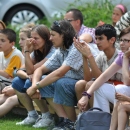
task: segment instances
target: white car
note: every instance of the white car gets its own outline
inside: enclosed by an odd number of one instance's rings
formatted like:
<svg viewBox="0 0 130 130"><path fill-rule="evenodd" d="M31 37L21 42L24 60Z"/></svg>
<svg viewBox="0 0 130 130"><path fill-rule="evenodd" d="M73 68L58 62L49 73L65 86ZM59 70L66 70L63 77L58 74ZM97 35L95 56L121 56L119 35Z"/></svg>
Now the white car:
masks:
<svg viewBox="0 0 130 130"><path fill-rule="evenodd" d="M30 22L35 22L39 19L43 18L45 16L50 22L52 21L52 17L56 14L60 14L61 12L65 11L69 4L70 3L76 4L73 2L76 0L0 0L0 19L4 21L6 23L8 22L12 24L10 25L23 25ZM130 0L112 0L113 3L116 4L121 2L125 4L130 10ZM95 0L79 0L79 2L83 1L88 2L92 2Z"/></svg>

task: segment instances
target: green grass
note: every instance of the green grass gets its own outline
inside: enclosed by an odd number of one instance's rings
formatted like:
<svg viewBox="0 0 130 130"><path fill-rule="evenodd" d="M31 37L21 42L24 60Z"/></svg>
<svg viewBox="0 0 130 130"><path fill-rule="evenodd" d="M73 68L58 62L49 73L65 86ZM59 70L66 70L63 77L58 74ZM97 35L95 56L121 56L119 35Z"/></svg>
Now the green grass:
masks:
<svg viewBox="0 0 130 130"><path fill-rule="evenodd" d="M16 122L22 121L25 117L26 116L17 115L13 113L10 112L10 113L1 118L0 119L0 130L46 130L48 129L38 128L39 129L34 128L31 126L18 126L14 125L16 124Z"/></svg>

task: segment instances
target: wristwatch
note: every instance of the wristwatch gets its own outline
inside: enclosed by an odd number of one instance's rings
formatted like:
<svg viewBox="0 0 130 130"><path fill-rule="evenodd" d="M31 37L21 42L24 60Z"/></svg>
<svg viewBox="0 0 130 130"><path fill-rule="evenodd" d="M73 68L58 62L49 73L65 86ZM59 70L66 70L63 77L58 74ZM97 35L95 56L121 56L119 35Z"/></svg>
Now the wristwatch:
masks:
<svg viewBox="0 0 130 130"><path fill-rule="evenodd" d="M40 87L39 82L37 82L36 85L38 89L42 87L41 86Z"/></svg>

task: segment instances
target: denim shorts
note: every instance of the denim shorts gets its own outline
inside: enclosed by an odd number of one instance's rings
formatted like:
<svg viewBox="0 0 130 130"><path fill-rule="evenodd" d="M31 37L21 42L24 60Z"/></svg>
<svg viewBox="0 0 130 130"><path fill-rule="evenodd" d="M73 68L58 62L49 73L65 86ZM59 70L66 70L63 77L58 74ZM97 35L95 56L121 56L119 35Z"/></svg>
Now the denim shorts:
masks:
<svg viewBox="0 0 130 130"><path fill-rule="evenodd" d="M75 85L77 81L77 80L69 78L63 77L65 78L62 78L58 80L50 85L47 86L43 88L40 88L39 90L41 94L41 97L49 98L53 98L54 103L63 105L68 106L73 106L77 105L77 100L75 90ZM44 78L43 76L42 78Z"/></svg>
<svg viewBox="0 0 130 130"><path fill-rule="evenodd" d="M12 82L12 87L16 90L22 93L26 93L26 91L30 86L31 88L32 82L28 79L22 79L19 77L15 77Z"/></svg>

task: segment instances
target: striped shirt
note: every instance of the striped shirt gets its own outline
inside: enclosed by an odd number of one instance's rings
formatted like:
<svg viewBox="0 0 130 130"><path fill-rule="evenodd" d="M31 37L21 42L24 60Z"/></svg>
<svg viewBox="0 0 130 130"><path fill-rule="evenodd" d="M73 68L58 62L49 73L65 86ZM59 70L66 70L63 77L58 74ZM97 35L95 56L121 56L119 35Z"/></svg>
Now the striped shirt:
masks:
<svg viewBox="0 0 130 130"><path fill-rule="evenodd" d="M121 18L116 24L115 28L117 33L117 36L119 36L121 31L127 27L129 27L130 25L130 11L128 11L128 12L124 14Z"/></svg>
<svg viewBox="0 0 130 130"><path fill-rule="evenodd" d="M66 77L79 80L82 79L83 79L83 62L81 53L77 50L73 44L72 44L69 49L64 50L60 49L60 48L55 51L55 53L43 64L51 71L53 71L57 69L63 65L65 66L69 66L72 68L63 76Z"/></svg>

